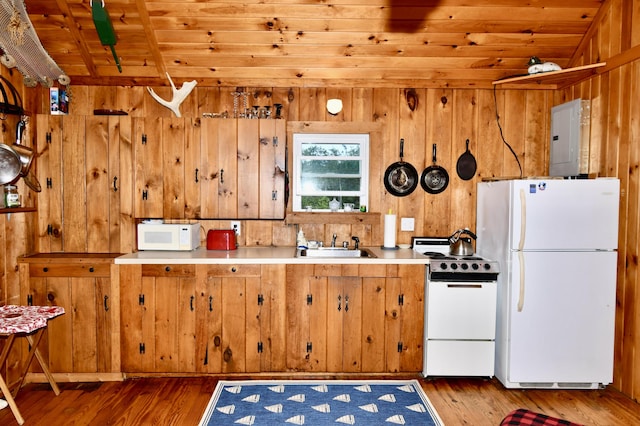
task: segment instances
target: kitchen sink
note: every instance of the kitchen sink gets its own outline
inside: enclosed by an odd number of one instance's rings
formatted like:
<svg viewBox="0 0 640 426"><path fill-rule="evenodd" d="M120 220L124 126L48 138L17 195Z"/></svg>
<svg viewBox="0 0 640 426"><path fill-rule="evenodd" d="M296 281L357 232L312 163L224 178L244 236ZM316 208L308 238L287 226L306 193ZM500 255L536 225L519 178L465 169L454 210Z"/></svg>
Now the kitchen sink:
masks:
<svg viewBox="0 0 640 426"><path fill-rule="evenodd" d="M320 248L306 249L299 249L296 253L296 257L332 258L376 258L377 256L367 249L351 249L340 247L318 247Z"/></svg>

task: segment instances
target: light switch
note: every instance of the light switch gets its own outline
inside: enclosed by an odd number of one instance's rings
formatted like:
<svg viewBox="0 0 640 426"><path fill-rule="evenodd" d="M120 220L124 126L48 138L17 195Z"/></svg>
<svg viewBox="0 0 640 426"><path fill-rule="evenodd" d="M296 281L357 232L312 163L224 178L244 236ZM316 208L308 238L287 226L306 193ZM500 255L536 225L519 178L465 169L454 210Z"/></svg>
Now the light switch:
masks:
<svg viewBox="0 0 640 426"><path fill-rule="evenodd" d="M401 218L401 231L414 231L415 223L415 222L414 218L403 218L405 217Z"/></svg>

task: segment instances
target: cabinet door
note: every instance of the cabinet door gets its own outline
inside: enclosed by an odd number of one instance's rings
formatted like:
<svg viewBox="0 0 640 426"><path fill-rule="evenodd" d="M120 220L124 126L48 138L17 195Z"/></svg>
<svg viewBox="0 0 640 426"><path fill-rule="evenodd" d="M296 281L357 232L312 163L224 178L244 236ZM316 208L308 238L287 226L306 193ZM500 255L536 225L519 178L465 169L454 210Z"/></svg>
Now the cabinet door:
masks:
<svg viewBox="0 0 640 426"><path fill-rule="evenodd" d="M202 159L201 166L201 218L237 218L237 212L237 121L228 119L203 119L201 133L201 155Z"/></svg>
<svg viewBox="0 0 640 426"><path fill-rule="evenodd" d="M62 150L63 122L61 116L37 115L38 150L36 174L43 190L38 196L38 245L41 251L54 252L63 251L62 240Z"/></svg>
<svg viewBox="0 0 640 426"><path fill-rule="evenodd" d="M162 122L162 118L134 118L134 126L133 139L135 163L135 200L134 204L135 218L162 218L164 205L163 178L162 172L163 168Z"/></svg>
<svg viewBox="0 0 640 426"><path fill-rule="evenodd" d="M254 306L258 306L258 296L260 289L261 269L260 265L210 265L207 272L208 280L212 281L221 288L220 297L223 302L221 309L221 333L218 346L212 349L220 354L220 371L224 373L255 371L260 371L260 359L257 345L260 334L260 328L259 323L253 322L255 317L259 317Z"/></svg>
<svg viewBox="0 0 640 426"><path fill-rule="evenodd" d="M322 295L327 293L316 289L318 285L314 285L317 280L314 276L314 265L297 265L287 264L286 269L286 315L287 319L286 336L286 369L294 371L326 371L326 364L325 351L319 342L315 342L315 349L314 351L312 340L311 320L313 314L314 324L321 323L326 324L326 310L316 308L326 304L326 297L323 304ZM324 286L326 289L326 279L324 279ZM325 336L321 342L327 341ZM322 354L322 358L318 358L318 354ZM323 326L320 331L327 329Z"/></svg>
<svg viewBox="0 0 640 426"><path fill-rule="evenodd" d="M247 322L246 326L247 334L247 371L278 372L286 371L285 357L286 353L286 339L285 332L286 328L285 269L285 265L261 265L259 288L252 289L248 284L247 289Z"/></svg>
<svg viewBox="0 0 640 426"><path fill-rule="evenodd" d="M258 175L260 205L259 218L264 219L279 219L284 218L285 204L284 200L285 194L285 173L286 167L285 163L286 141L286 120L259 120L260 129L259 140L260 153L259 176Z"/></svg>
<svg viewBox="0 0 640 426"><path fill-rule="evenodd" d="M418 372L422 370L422 356L424 345L423 339L424 313L424 287L425 267L421 265L388 265L388 277L386 281L387 303L387 315L385 320L386 348L386 372Z"/></svg>
<svg viewBox="0 0 640 426"><path fill-rule="evenodd" d="M196 265L196 272L196 337L195 341L196 347L196 371L202 373L220 373L222 369L222 280L219 275L209 273L209 265Z"/></svg>
<svg viewBox="0 0 640 426"><path fill-rule="evenodd" d="M46 337L46 344L41 345L41 351L46 354L51 372L75 374L91 373L94 378L96 373L117 373L119 369L119 348L114 344L114 323L119 310L108 304L112 291L110 259L102 263L75 263L63 264L47 262L39 263L21 264L20 269L21 275L29 276L24 281L23 295L24 303L43 306L52 305L65 307L65 314L49 322ZM119 332L115 336L119 338Z"/></svg>
<svg viewBox="0 0 640 426"><path fill-rule="evenodd" d="M362 354L362 279L358 277L329 277L327 291L328 295L327 342L327 371L332 372L361 372Z"/></svg>
<svg viewBox="0 0 640 426"><path fill-rule="evenodd" d="M238 205L238 218L258 218L260 209L260 195L262 184L260 180L259 168L261 163L261 148L259 138L259 120L245 119L239 119L238 124L237 159Z"/></svg>

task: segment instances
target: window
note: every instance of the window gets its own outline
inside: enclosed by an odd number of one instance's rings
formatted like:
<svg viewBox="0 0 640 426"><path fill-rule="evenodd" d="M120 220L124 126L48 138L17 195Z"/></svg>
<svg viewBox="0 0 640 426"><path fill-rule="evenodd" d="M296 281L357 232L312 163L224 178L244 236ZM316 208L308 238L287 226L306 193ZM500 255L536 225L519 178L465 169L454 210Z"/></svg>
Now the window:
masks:
<svg viewBox="0 0 640 426"><path fill-rule="evenodd" d="M293 135L294 154L293 171L293 211L304 211L310 207L315 211L329 211L329 202L334 199L340 202L341 210L344 203L353 203L356 210L368 204L369 142L369 134L321 134L299 133Z"/></svg>

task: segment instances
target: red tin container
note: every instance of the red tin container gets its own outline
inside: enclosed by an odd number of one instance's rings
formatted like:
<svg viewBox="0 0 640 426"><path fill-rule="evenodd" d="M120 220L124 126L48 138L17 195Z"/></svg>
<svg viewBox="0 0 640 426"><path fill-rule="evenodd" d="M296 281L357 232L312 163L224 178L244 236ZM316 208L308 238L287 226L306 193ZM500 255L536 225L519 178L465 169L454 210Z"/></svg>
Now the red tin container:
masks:
<svg viewBox="0 0 640 426"><path fill-rule="evenodd" d="M207 234L207 250L237 250L236 238L235 230L209 230Z"/></svg>

